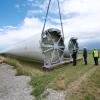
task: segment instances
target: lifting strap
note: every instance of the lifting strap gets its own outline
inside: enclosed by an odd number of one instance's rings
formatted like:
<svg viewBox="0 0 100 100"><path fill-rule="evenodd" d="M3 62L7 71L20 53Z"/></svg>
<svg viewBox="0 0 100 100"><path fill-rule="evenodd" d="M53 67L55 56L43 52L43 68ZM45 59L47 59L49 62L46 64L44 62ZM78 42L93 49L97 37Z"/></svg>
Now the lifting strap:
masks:
<svg viewBox="0 0 100 100"><path fill-rule="evenodd" d="M60 7L59 0L57 0L59 11L60 22L61 26L62 38L64 39L63 27L61 15ZM47 9L46 15L43 27L42 32L43 34L44 32L45 26L47 19L48 14L50 6L51 0L49 0L49 3Z"/></svg>

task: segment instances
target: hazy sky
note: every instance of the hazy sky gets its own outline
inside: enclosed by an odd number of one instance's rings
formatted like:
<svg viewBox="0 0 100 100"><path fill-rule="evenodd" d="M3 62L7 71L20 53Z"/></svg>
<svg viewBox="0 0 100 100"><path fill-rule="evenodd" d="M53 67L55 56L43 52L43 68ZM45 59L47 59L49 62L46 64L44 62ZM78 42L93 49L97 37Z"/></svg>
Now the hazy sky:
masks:
<svg viewBox="0 0 100 100"><path fill-rule="evenodd" d="M47 7L49 0L0 0L0 50L1 50L10 46L15 43L34 35L34 34L41 33L43 26L45 16ZM100 40L100 0L59 0L60 2L61 11L63 24L64 30L64 35L66 39L68 39L74 36L77 37L81 48L82 48L85 46L87 46L87 48L92 48L96 47L99 48ZM51 4L47 21L46 25L46 29L49 28L53 27L58 28L60 29L59 12L58 14L57 0L51 0Z"/></svg>

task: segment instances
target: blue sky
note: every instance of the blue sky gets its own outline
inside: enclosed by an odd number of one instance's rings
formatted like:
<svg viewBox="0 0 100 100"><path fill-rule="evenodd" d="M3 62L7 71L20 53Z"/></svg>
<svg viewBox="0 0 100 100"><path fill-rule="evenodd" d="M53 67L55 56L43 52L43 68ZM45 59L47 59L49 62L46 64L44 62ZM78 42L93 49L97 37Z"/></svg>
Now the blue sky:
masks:
<svg viewBox="0 0 100 100"><path fill-rule="evenodd" d="M41 33L46 12L47 4L48 4L48 0L0 0L0 50L2 50L10 46L31 36L38 33ZM100 48L99 46L100 40L100 0L59 0L60 2L62 18L64 31L64 35L66 40L74 36L75 37L77 37L81 48L84 48L82 47L86 46L91 49L95 47ZM54 27L56 28L60 28L59 19L58 9L56 0L51 0L51 2L48 19L46 24L46 28Z"/></svg>
<svg viewBox="0 0 100 100"><path fill-rule="evenodd" d="M11 1L5 0L0 0L0 13L1 11L0 16L0 26L7 26L11 25L12 26L16 26L20 24L24 19L26 17L30 17L28 18L35 17L36 17L42 20L45 16L46 10L47 5L45 5L45 7L46 8L42 8L42 3L44 3L44 1L45 1L47 2L46 4L47 4L49 3L46 1L47 0L9 0ZM52 18L57 17L59 18L58 13L57 14L52 12L50 12L49 15L49 17L54 17ZM53 3L51 2L51 7L53 6L52 4L56 3L55 4L55 7L57 7L57 1L55 0L56 1L52 0L54 1ZM74 13L71 13L72 17L73 16L72 14ZM45 12L44 10L45 9Z"/></svg>
<svg viewBox="0 0 100 100"><path fill-rule="evenodd" d="M26 16L27 8L21 7L20 4L22 4L26 1L24 0L0 0L0 26L5 26L12 25L13 26L14 25L15 26L19 24L25 17Z"/></svg>

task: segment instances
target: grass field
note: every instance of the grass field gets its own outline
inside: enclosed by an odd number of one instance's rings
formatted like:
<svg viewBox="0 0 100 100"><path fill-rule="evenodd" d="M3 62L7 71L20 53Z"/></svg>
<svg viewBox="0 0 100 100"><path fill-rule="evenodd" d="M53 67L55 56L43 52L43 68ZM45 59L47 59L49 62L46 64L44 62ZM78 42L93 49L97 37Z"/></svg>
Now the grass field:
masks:
<svg viewBox="0 0 100 100"><path fill-rule="evenodd" d="M77 62L77 66L72 66L72 64L70 64L62 65L62 67L49 71L43 71L41 66L43 65L34 62L30 62L12 58L8 57L4 57L5 62L16 67L13 67L17 69L17 75L27 75L31 76L31 81L30 83L33 87L32 95L34 95L35 96L37 100L40 100L41 96L41 95L45 90L47 88L51 88L57 90L62 90L66 91L67 90L67 86L71 83L78 79L83 75L90 70L95 67L94 64L93 60L92 55L93 54L89 53L88 61L88 65L84 65L84 64L83 60ZM77 91L73 91L72 96L71 94L70 100L100 100L100 99L97 98L100 98L100 69L99 65L96 70L90 77L87 82L83 82ZM82 54L79 54L79 56L82 56Z"/></svg>
<svg viewBox="0 0 100 100"><path fill-rule="evenodd" d="M81 85L77 90L73 91L69 98L69 100L100 100L100 67L99 65L96 69L96 71L94 71L92 75L89 77L88 78L85 82L84 80Z"/></svg>

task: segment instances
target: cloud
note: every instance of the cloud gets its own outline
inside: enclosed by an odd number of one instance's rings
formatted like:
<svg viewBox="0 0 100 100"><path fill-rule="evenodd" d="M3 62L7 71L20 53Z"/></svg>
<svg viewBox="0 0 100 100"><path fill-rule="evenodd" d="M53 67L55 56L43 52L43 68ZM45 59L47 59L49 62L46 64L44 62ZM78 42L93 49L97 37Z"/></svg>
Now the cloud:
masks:
<svg viewBox="0 0 100 100"><path fill-rule="evenodd" d="M2 31L2 35L0 35L0 39L1 43L0 41L0 47L4 47L2 48L6 47L6 48L15 44L19 42L20 41L22 41L26 39L35 35L36 34L41 34L43 27L43 22L37 18L33 17L32 18L26 17L21 25L17 26L19 27L7 26L3 27L3 29L0 29ZM48 27L55 27L53 25L48 22L46 25L48 25L45 27L45 31Z"/></svg>
<svg viewBox="0 0 100 100"><path fill-rule="evenodd" d="M34 0L29 0L27 1L32 2Z"/></svg>
<svg viewBox="0 0 100 100"><path fill-rule="evenodd" d="M63 22L63 26L65 38L67 39L73 36L78 38L79 42L81 45L94 44L95 42L99 44L100 38L100 27L99 29L100 23L100 12L99 14L100 8L100 1L98 0L60 0L61 14L62 14ZM53 18L52 21L59 23L59 19L55 18ZM53 11L57 11L58 10L53 10ZM56 9L58 9L57 7L56 5ZM50 11L52 12L52 10Z"/></svg>
<svg viewBox="0 0 100 100"><path fill-rule="evenodd" d="M21 23L23 24L18 27L8 26L9 27L4 27L2 30L4 29L5 34L2 34L2 36L0 36L0 42L1 40L0 44L1 48L4 44L5 47L7 47L18 42L23 40L35 34L40 33L41 33L41 30L43 25L42 24L38 19L34 18L25 18L23 23Z"/></svg>
<svg viewBox="0 0 100 100"><path fill-rule="evenodd" d="M21 7L19 6L21 5L17 4L16 3L15 8L19 9Z"/></svg>
<svg viewBox="0 0 100 100"><path fill-rule="evenodd" d="M32 17L37 14L41 14L42 12L42 10L37 10L39 11L35 10L29 10L27 13L27 14L28 17Z"/></svg>
<svg viewBox="0 0 100 100"><path fill-rule="evenodd" d="M62 13L63 14L67 16L70 12L72 12L78 14L77 16L74 16L69 19L69 17L67 20L67 18L64 20L63 21L64 31L66 39L68 37L69 37L73 36L78 37L79 41L82 44L80 45L93 44L95 42L99 44L100 38L99 39L100 35L100 27L99 29L100 23L100 12L99 14L100 8L100 1L98 0L65 0L62 4L62 9L61 7Z"/></svg>
<svg viewBox="0 0 100 100"><path fill-rule="evenodd" d="M63 26L65 38L68 39L74 36L75 37L77 37L81 48L86 45L89 44L100 43L100 12L99 14L100 8L100 1L98 0L60 0L61 14L62 14L63 22ZM0 37L0 41L2 41L0 44L0 45L4 44L6 45L10 45L17 42L27 38L35 34L40 33L40 35L43 27L44 19L41 20L41 17L44 17L45 19L46 10L48 4L48 0L44 0L44 3L43 1L41 5L38 0L36 2L32 0L28 0L28 2L33 2L31 3L30 3L32 7L32 9L29 9L27 13L27 15L23 21L20 25L21 26L15 27L12 26L0 28L0 34L2 33L6 33ZM44 29L50 28L52 27L61 29L60 27L59 18L52 16L49 14L46 25L46 28ZM54 0L52 0L52 2L50 8L50 12L48 13L54 14L58 14L57 11L58 11L57 2ZM35 17L35 16L37 13L40 14L39 17ZM39 9L36 9L36 7L39 7ZM32 3L33 3L35 4L32 5ZM32 16L32 17L29 16L33 15ZM44 15L41 15L42 14Z"/></svg>

